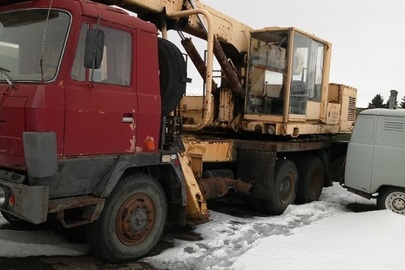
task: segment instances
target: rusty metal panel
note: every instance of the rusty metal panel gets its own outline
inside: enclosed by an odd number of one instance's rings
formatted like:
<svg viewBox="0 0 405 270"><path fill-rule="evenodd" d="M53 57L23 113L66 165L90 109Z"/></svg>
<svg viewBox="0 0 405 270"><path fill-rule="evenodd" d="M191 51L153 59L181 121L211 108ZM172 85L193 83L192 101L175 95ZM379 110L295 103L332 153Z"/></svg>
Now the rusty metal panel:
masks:
<svg viewBox="0 0 405 270"><path fill-rule="evenodd" d="M207 204L196 180L193 172L190 166L190 162L188 157L184 154L179 154L178 156L181 166L184 175L187 192L187 201L186 210L187 222L192 223L203 223L208 221L210 215L207 206Z"/></svg>
<svg viewBox="0 0 405 270"><path fill-rule="evenodd" d="M208 11L212 16L215 28L214 30L214 35L219 37L220 40L232 44L239 51L247 51L248 41L252 28L233 18L220 12L197 0L195 0L196 7ZM187 10L194 9L188 1L166 0L125 0L120 1L119 5L127 9L135 12L139 14L161 13L165 10L168 15L172 14L170 13L181 11L185 2ZM197 16L189 16L186 28L181 30L201 38L206 38L206 34L202 27L200 22Z"/></svg>
<svg viewBox="0 0 405 270"><path fill-rule="evenodd" d="M330 142L322 141L307 141L309 140L301 141L299 140L295 141L238 141L237 144L239 156L238 157L238 163L240 159L240 150L262 151L265 152L296 152L316 150L328 148Z"/></svg>
<svg viewBox="0 0 405 270"><path fill-rule="evenodd" d="M253 184L253 191L251 195L253 197L263 199L270 199L270 193L271 195L274 183L274 172L276 157L276 152L272 151L267 151L247 149L240 149L239 152L237 177L243 181L249 183Z"/></svg>
<svg viewBox="0 0 405 270"><path fill-rule="evenodd" d="M207 138L203 139L192 136L184 136L183 140L187 153L202 153L202 162L227 162L236 161L236 150L234 146L235 140L230 140L215 138Z"/></svg>
<svg viewBox="0 0 405 270"><path fill-rule="evenodd" d="M234 115L234 101L232 91L229 89L222 89L220 92L220 96L219 101L220 99L219 109L218 122L227 123L228 123L232 122Z"/></svg>
<svg viewBox="0 0 405 270"><path fill-rule="evenodd" d="M328 93L328 102L339 103L339 85L335 84L329 84Z"/></svg>
<svg viewBox="0 0 405 270"><path fill-rule="evenodd" d="M342 133L347 132L345 133L351 132L353 128L353 124L355 120L356 114L356 103L357 89L348 86L342 85L341 86L341 90L340 92L342 108L341 111L341 118L340 116L341 121L340 124Z"/></svg>
<svg viewBox="0 0 405 270"><path fill-rule="evenodd" d="M340 104L332 103L328 103L327 109L327 113L326 124L331 125L335 125L339 124L340 118L341 105Z"/></svg>
<svg viewBox="0 0 405 270"><path fill-rule="evenodd" d="M10 188L15 197L15 205L2 210L20 218L28 221L34 224L39 224L45 222L47 219L48 210L49 190L49 186L29 186L21 184L10 183L4 180L0 180L0 184L9 188Z"/></svg>

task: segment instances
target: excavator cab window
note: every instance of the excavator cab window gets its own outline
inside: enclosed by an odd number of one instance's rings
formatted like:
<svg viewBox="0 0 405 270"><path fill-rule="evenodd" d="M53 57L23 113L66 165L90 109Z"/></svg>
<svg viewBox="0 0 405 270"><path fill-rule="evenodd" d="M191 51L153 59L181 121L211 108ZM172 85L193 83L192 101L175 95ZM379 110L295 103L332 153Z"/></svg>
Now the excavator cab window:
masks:
<svg viewBox="0 0 405 270"><path fill-rule="evenodd" d="M283 115L286 109L289 114L306 116L307 102L320 102L323 76L323 66L325 46L324 44L291 28L281 30L272 30L268 29L251 33L251 41L248 68L247 81L246 111L248 114L267 115ZM285 108L285 100L287 95L289 95L289 101L288 108ZM287 68L290 62L292 68Z"/></svg>
<svg viewBox="0 0 405 270"><path fill-rule="evenodd" d="M308 100L320 102L323 65L324 45L300 33L295 32L294 36L293 54L292 67L290 99L289 114L306 114L306 107Z"/></svg>
<svg viewBox="0 0 405 270"><path fill-rule="evenodd" d="M248 84L246 104L246 112L252 114L267 114L282 115L283 111L284 91L286 75L286 54L288 42L288 32L284 31L274 32L264 31L266 32L252 33L249 65L248 70Z"/></svg>

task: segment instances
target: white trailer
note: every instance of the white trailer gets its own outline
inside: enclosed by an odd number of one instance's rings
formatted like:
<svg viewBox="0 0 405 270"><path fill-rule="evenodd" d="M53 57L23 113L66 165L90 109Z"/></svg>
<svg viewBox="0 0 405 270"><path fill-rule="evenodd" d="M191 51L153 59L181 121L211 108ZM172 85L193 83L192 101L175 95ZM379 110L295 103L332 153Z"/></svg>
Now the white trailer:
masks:
<svg viewBox="0 0 405 270"><path fill-rule="evenodd" d="M388 209L400 214L405 214L405 110L381 109L371 109L361 112L356 120L353 132L349 143L346 160L344 186L350 191L367 198L377 198L377 204L380 209Z"/></svg>

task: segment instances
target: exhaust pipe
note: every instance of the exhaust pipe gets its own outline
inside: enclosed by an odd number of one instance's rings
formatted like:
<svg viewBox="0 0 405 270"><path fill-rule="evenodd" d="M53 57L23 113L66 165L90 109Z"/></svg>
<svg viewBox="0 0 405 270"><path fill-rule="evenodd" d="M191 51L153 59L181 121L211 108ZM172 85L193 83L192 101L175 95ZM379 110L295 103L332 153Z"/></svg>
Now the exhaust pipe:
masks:
<svg viewBox="0 0 405 270"><path fill-rule="evenodd" d="M247 194L252 194L253 188L251 184L242 181L229 178L219 177L213 177L211 178L207 178L197 181L198 184L204 196L205 200L215 199L223 196L227 194L230 189L241 192Z"/></svg>

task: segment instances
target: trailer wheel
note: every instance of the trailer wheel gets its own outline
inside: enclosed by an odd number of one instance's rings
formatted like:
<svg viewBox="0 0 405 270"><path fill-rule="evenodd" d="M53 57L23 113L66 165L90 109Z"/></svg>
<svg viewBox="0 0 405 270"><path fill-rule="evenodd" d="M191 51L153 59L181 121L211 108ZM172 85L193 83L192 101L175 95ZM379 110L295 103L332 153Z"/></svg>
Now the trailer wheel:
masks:
<svg viewBox="0 0 405 270"><path fill-rule="evenodd" d="M297 185L298 174L297 169L295 165L292 161L288 160L277 160L275 168L274 188L270 200L263 200L262 203L264 209L267 213L275 215L279 215L283 213L288 206L293 203L296 197Z"/></svg>
<svg viewBox="0 0 405 270"><path fill-rule="evenodd" d="M86 231L88 242L94 254L101 259L105 260L112 263L118 263L137 259L146 255L155 246L162 236L167 216L167 203L164 191L156 179L146 174L133 174L127 176L120 180L106 201L104 208L99 217L95 222L87 225Z"/></svg>
<svg viewBox="0 0 405 270"><path fill-rule="evenodd" d="M159 38L158 43L159 63L160 79L162 115L165 116L174 110L178 105L186 90L187 67L181 51L172 43L170 41Z"/></svg>
<svg viewBox="0 0 405 270"><path fill-rule="evenodd" d="M380 192L377 198L377 205L379 209L388 209L396 213L400 214L405 215L405 189L397 188L387 188Z"/></svg>
<svg viewBox="0 0 405 270"><path fill-rule="evenodd" d="M324 167L322 162L320 158L315 156L307 156L300 161L298 165L298 188L297 192L296 203L307 203L318 200L322 191L324 184Z"/></svg>

